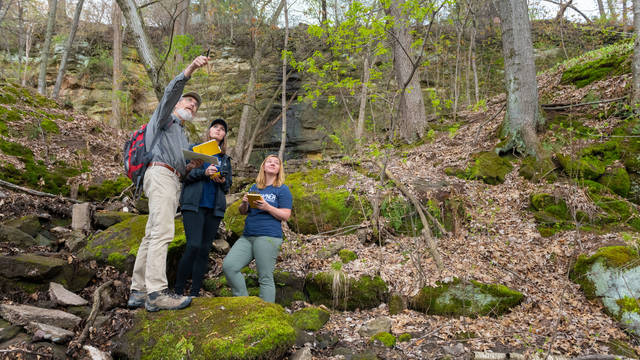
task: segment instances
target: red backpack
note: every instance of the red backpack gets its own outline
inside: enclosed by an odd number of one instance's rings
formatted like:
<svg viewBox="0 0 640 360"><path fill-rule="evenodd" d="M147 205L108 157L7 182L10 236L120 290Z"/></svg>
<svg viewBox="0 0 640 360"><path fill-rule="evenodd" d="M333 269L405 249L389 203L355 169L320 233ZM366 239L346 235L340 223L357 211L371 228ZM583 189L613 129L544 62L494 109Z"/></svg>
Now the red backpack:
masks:
<svg viewBox="0 0 640 360"><path fill-rule="evenodd" d="M124 143L124 152L123 156L125 172L132 181L135 188L134 194L137 196L141 193L144 176L147 166L152 159L152 151L158 139L160 134L154 138L148 151L146 151L145 140L146 136L147 124L143 124L139 129L132 133L131 137Z"/></svg>

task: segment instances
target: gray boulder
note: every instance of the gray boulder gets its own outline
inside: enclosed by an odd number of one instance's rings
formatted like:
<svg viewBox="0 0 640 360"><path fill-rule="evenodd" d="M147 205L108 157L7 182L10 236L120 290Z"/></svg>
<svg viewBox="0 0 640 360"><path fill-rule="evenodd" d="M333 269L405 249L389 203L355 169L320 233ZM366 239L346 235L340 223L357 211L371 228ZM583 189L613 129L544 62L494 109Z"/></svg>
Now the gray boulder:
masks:
<svg viewBox="0 0 640 360"><path fill-rule="evenodd" d="M365 338L369 338L379 333L384 332L391 332L392 321L389 317L383 316L384 317L379 317L371 320L364 324L362 326L358 331L359 335Z"/></svg>
<svg viewBox="0 0 640 360"><path fill-rule="evenodd" d="M41 224L39 218L39 216L35 215L27 215L20 218L15 219L5 222L4 225L11 227L16 228L29 235L32 237L35 237L41 229Z"/></svg>
<svg viewBox="0 0 640 360"><path fill-rule="evenodd" d="M6 320L15 325L25 326L32 322L41 323L54 326L59 326L65 329L72 329L78 325L82 320L81 318L60 310L41 308L28 305L18 305L0 304L0 315Z"/></svg>
<svg viewBox="0 0 640 360"><path fill-rule="evenodd" d="M59 305L66 306L83 306L88 304L88 301L64 288L64 286L54 282L50 282L49 292L50 298Z"/></svg>
<svg viewBox="0 0 640 360"><path fill-rule="evenodd" d="M31 333L33 334L33 341L39 341L43 340L50 341L55 343L62 344L67 343L75 334L71 331L67 330L51 325L35 322L31 322L24 327Z"/></svg>
<svg viewBox="0 0 640 360"><path fill-rule="evenodd" d="M13 246L17 247L24 248L35 245L37 243L33 237L17 228L9 226L4 225L0 225L0 242L7 242Z"/></svg>

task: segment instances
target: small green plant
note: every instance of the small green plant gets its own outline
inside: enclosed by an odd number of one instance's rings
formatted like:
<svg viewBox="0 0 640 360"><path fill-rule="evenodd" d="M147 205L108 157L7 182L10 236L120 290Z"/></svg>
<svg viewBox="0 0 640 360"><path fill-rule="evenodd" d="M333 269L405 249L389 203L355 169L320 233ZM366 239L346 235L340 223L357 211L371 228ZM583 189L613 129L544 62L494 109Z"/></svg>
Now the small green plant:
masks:
<svg viewBox="0 0 640 360"><path fill-rule="evenodd" d="M461 124L457 123L452 126L448 128L449 136L449 138L454 138L457 133L460 127L460 125Z"/></svg>

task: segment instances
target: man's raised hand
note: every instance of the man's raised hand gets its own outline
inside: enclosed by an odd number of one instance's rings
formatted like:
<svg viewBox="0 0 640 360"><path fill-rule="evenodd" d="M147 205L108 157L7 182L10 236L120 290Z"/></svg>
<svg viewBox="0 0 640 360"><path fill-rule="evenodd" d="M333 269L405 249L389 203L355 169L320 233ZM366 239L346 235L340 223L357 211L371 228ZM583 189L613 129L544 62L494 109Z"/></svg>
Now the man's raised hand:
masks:
<svg viewBox="0 0 640 360"><path fill-rule="evenodd" d="M190 77L194 71L208 64L210 58L206 56L197 56L192 62L184 71L185 76Z"/></svg>

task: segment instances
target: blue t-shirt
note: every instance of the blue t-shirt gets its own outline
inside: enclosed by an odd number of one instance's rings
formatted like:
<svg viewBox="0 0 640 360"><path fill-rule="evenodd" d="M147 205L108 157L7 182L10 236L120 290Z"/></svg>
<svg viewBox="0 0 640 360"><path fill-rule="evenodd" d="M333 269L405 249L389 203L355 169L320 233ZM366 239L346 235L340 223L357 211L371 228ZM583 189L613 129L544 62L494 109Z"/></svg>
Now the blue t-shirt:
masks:
<svg viewBox="0 0 640 360"><path fill-rule="evenodd" d="M207 208L211 208L211 209L215 208L215 202L217 187L215 181L208 179L203 182L202 194L200 200L199 207ZM206 171L206 170L211 164L204 162L201 168ZM219 161L223 158L219 154L215 155Z"/></svg>
<svg viewBox="0 0 640 360"><path fill-rule="evenodd" d="M249 207L248 215L245 221L243 236L267 236L279 238L283 237L281 222L266 211L261 210ZM254 184L249 191L251 193L260 193L266 202L277 208L283 208L292 209L292 195L286 184L279 187L270 186L260 189Z"/></svg>

